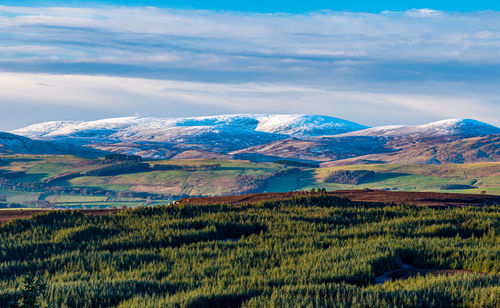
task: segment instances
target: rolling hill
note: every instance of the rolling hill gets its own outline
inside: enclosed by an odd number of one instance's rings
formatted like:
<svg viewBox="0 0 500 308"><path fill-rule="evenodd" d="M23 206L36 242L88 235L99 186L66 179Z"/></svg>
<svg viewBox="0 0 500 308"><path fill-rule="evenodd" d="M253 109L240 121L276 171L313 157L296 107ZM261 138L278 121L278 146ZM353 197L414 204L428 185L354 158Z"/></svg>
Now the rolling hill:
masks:
<svg viewBox="0 0 500 308"><path fill-rule="evenodd" d="M303 115L220 115L222 116L177 118L127 117L86 122L76 121L58 121L41 123L12 131L12 133L36 139L58 141L88 146L96 149L129 154L135 154L151 158L170 158L189 150L188 158L201 158L212 157L240 149L268 143L288 138L293 135L304 137L344 133L367 128L365 126L335 118L323 116Z"/></svg>
<svg viewBox="0 0 500 308"><path fill-rule="evenodd" d="M399 149L389 153L383 153L371 154L333 161L328 162L324 164L325 166L344 165L374 163L386 163L395 164L412 163L435 164L458 163L491 162L495 162L500 161L500 135L489 135L487 136L477 137L454 140L442 142L444 140L435 139L425 142L401 145Z"/></svg>
<svg viewBox="0 0 500 308"><path fill-rule="evenodd" d="M410 125L404 126L400 125L375 127L344 134L346 136L373 136L399 138L411 138L419 140L427 139L448 137L459 138L473 137L500 134L500 128L494 126L486 123L470 119L448 119L421 125Z"/></svg>
<svg viewBox="0 0 500 308"><path fill-rule="evenodd" d="M474 120L464 119L450 119L417 126L388 126L376 127L357 131L329 136L313 137L306 140L291 138L232 152L232 154L257 154L261 156L293 158L297 159L328 162L326 165L333 165L397 163L423 163L428 164L451 163L489 162L500 160L500 128Z"/></svg>
<svg viewBox="0 0 500 308"><path fill-rule="evenodd" d="M245 137L250 134L257 138L264 138L260 143L274 139L282 139L286 136L312 136L331 135L350 132L367 128L366 126L340 119L331 117L312 115L250 115L225 115L205 117L170 118L138 117L125 117L85 122L79 121L59 121L40 123L12 131L12 133L32 138L63 139L75 139L114 142L118 141L187 143L188 142L206 142L204 138L211 134L217 135L218 142L223 142L226 135L233 137L238 136Z"/></svg>
<svg viewBox="0 0 500 308"><path fill-rule="evenodd" d="M332 165L340 164L393 163L456 163L498 161L500 144L500 128L471 119L449 119L421 125L395 125L369 128L353 122L331 117L316 115L268 115L242 114L204 117L170 118L138 117L113 118L87 122L79 121L60 121L40 123L12 131L14 133L30 138L47 141L54 141L77 146L81 145L103 151L140 155L147 158L162 159L176 158L183 159L248 159L254 161L272 161L282 159L322 162L328 162Z"/></svg>
<svg viewBox="0 0 500 308"><path fill-rule="evenodd" d="M89 148L79 146L72 144L52 142L48 141L32 140L32 139L4 132L0 132L0 154L58 154L77 155L87 157L95 157L103 154L103 152Z"/></svg>

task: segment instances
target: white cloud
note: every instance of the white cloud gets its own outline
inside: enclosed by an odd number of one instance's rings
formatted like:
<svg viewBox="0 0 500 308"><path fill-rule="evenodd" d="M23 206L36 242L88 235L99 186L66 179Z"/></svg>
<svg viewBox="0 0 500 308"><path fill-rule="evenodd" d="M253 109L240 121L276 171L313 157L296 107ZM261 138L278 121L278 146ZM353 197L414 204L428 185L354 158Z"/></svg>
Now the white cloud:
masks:
<svg viewBox="0 0 500 308"><path fill-rule="evenodd" d="M474 117L499 124L500 34L500 12L451 13L424 9L376 14L323 11L304 14L264 14L162 9L147 7L110 7L92 8L18 7L0 6L0 87L0 105L3 109L0 120L11 122L14 114L12 104L34 104L50 110L69 107L66 119L78 117L80 110L112 115L171 113L176 115L241 112L305 112L329 114L368 124L415 123L448 117ZM39 115L43 120L57 113L42 110Z"/></svg>
<svg viewBox="0 0 500 308"><path fill-rule="evenodd" d="M275 55L283 57L306 56L343 56L364 57L388 60L401 59L441 59L462 61L475 60L498 62L500 43L498 36L500 32L499 13L482 13L456 14L424 9L379 14L357 13L319 12L302 15L282 14L250 14L223 12L171 10L167 9L111 7L101 8L33 8L0 6L0 27L4 33L16 33L21 38L12 38L3 43L22 44L22 38L45 40L47 45L63 46L68 50L77 48L88 53L87 57L83 56L81 60L89 60L97 50L98 58L104 56L108 57L128 46L128 52L146 56L150 51L157 53L167 50L171 53L185 53L187 63L193 54L217 54L221 55L250 53L262 56ZM126 54L118 53L115 57L123 62L128 58ZM476 47L495 46L478 54ZM476 33L489 33L478 38ZM416 16L433 18L411 18Z"/></svg>
<svg viewBox="0 0 500 308"><path fill-rule="evenodd" d="M319 88L267 83L221 84L99 76L2 73L0 79L3 89L0 95L0 102L11 102L8 104L0 103L3 112L8 113L12 102L18 103L29 102L45 107L49 116L51 110L83 106L87 109L102 111L114 111L113 115L129 115L133 114L174 116L179 115L199 115L223 113L307 113L331 115L357 121L371 125L390 123L420 123L432 120L467 116L495 123L495 115L500 113L500 105L493 108L478 108L480 100L474 97L431 95L426 95L411 93L393 93L358 91L347 91L328 88ZM70 118L79 118L76 111ZM45 116L44 120L55 119Z"/></svg>
<svg viewBox="0 0 500 308"><path fill-rule="evenodd" d="M442 16L443 14L443 12L426 8L422 9L413 9L406 11L407 15L411 16L420 17L431 17Z"/></svg>

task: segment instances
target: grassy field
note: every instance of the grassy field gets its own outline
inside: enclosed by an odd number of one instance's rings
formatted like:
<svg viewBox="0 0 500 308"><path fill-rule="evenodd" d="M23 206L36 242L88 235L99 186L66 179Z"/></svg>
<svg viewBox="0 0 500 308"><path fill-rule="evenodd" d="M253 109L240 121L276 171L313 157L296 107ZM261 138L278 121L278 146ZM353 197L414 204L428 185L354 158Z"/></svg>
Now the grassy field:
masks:
<svg viewBox="0 0 500 308"><path fill-rule="evenodd" d="M243 176L252 176L254 177L265 176L283 168L284 166L270 163L256 163L241 161L217 161L183 160L172 160L170 161L154 161L149 164L164 164L197 166L203 164L220 164L221 168L216 170L202 171L184 171L180 170L160 171L156 171L128 174L119 175L111 177L81 177L70 180L68 185L77 186L91 186L120 191L148 192L161 194L184 195L217 195L226 194L238 186L238 177Z"/></svg>
<svg viewBox="0 0 500 308"><path fill-rule="evenodd" d="M259 163L237 160L160 160L156 161L144 161L152 167L156 165L171 165L193 167L205 165L219 165L215 170L166 170L124 174L109 176L82 176L54 183L50 186L97 189L103 189L117 193L129 192L158 194L166 196L165 200L183 196L210 196L243 193L247 190L263 192L281 192L297 190L309 190L313 188L325 188L329 190L352 189L360 189L364 188L405 191L425 191L500 194L500 163L429 165L414 164L400 165L357 165L322 168L300 168L288 173L282 172L294 168L272 163ZM0 167L0 172L25 172L24 175L10 179L14 184L39 183L49 178L70 172L86 172L114 164L101 159L91 160L70 156L42 155L10 155L1 157L6 160ZM91 206L92 201L101 204L118 204L119 200L111 200L103 196L84 196L52 193L43 195L42 201L46 201L53 205L69 206L80 202L84 206ZM325 177L337 170L368 170L376 172L370 178L356 185L325 183ZM0 191L0 197L5 196L7 203L22 204L37 201L41 190L37 192L15 191L4 189ZM451 184L462 185L471 185L471 189L442 189ZM134 201L144 205L145 198L138 200L120 200L125 202ZM244 181L256 184L252 186Z"/></svg>
<svg viewBox="0 0 500 308"><path fill-rule="evenodd" d="M461 190L452 190L452 192L477 193L484 191L489 194L500 194L500 163L477 163L473 164L457 164L435 165L410 164L406 165L361 165L343 166L315 169L315 183L314 187L324 187L327 189L350 189L357 188L386 189L408 191L423 191L450 192L450 190L441 189L443 185L450 184L463 184L467 185L472 184L478 188ZM376 172L375 176L362 184L356 185L347 185L322 183L329 173L336 170L368 170Z"/></svg>
<svg viewBox="0 0 500 308"><path fill-rule="evenodd" d="M469 184L474 183L475 189L452 190L456 192L480 193L484 191L490 194L500 194L500 163L480 163L479 164L447 165L362 165L329 168L303 169L299 172L271 178L263 189L264 192L277 192L317 188L325 188L329 190L369 188L376 189L390 189L406 191L425 191L448 192L440 187L449 184ZM103 177L87 177L77 178L70 181L71 185L78 186L97 186L120 191L143 191L168 194L209 195L219 195L226 194L237 186L238 176L247 175L256 177L267 175L282 169L282 165L267 163L260 164L247 162L216 161L222 165L221 169L208 172L200 171L161 171L121 175L109 178ZM349 185L324 183L324 179L331 171L340 170L372 170L378 174L366 182L358 185ZM185 165L191 161L183 161Z"/></svg>
<svg viewBox="0 0 500 308"><path fill-rule="evenodd" d="M107 201L108 197L104 196L84 196L76 195L58 194L55 194L48 196L44 199L47 201L55 203L77 203L82 202L86 203L91 202L100 202Z"/></svg>
<svg viewBox="0 0 500 308"><path fill-rule="evenodd" d="M0 170L19 171L25 171L28 176L19 178L16 180L29 182L33 179L38 179L38 180L68 172L79 171L86 171L95 168L95 161L67 155L1 155L2 158L7 160L10 164L6 165L0 166Z"/></svg>
<svg viewBox="0 0 500 308"><path fill-rule="evenodd" d="M38 200L40 193L36 192L32 192L12 191L0 190L0 196L5 196L8 203L18 203L22 204L23 203L30 202Z"/></svg>

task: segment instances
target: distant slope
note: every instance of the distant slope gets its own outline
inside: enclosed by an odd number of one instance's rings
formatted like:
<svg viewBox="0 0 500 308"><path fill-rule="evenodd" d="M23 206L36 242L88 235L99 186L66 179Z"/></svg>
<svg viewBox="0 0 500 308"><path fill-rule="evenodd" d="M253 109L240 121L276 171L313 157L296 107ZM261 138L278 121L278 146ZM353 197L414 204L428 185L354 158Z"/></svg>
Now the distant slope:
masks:
<svg viewBox="0 0 500 308"><path fill-rule="evenodd" d="M438 164L453 163L494 162L500 161L500 135L491 135L487 136L461 139L449 142L439 143L439 140L432 140L433 142L423 143L425 142L408 145L401 150L388 153L370 154L342 160L332 161L324 164L324 166L349 165L354 164L379 163L401 164L412 163Z"/></svg>
<svg viewBox="0 0 500 308"><path fill-rule="evenodd" d="M352 122L337 118L317 115L294 115L285 114L281 115L263 115L255 116L259 123L256 129L258 131L281 134L298 137L303 136L314 136L333 135L356 131L369 128L368 127Z"/></svg>
<svg viewBox="0 0 500 308"><path fill-rule="evenodd" d="M251 133L260 138L266 134L279 135L309 136L330 135L355 131L368 128L356 123L332 117L313 115L263 115L243 114L241 115L227 115L204 117L170 118L140 117L127 117L85 122L79 121L60 121L40 123L12 131L13 133L33 138L75 138L114 141L139 141L176 142L188 140L195 141L209 133L233 135L243 135Z"/></svg>
<svg viewBox="0 0 500 308"><path fill-rule="evenodd" d="M325 137L311 138L307 140L303 140L294 138L278 141L241 150L231 152L232 155L253 154L258 154L263 156L278 157L293 159L316 161L329 161L355 157L369 153L384 153L392 151L385 144L385 139L371 136L347 136L345 137Z"/></svg>
<svg viewBox="0 0 500 308"><path fill-rule="evenodd" d="M369 128L365 126L337 118L315 115L282 114L278 115L262 114L242 114L202 117L170 118L146 117L127 117L85 122L79 121L63 121L40 123L13 131L13 133L40 140L56 141L89 147L98 150L139 155L149 158L163 159L168 158L191 158L250 159L256 161L271 161L282 158L309 161L329 162L333 164L402 163L450 163L498 161L498 152L500 128L471 119L449 119L421 125L398 125Z"/></svg>
<svg viewBox="0 0 500 308"><path fill-rule="evenodd" d="M223 154L236 150L250 147L288 138L293 135L304 137L344 133L367 128L355 123L331 117L310 115L220 115L222 116L177 118L131 117L108 119L87 122L77 121L61 121L40 123L12 131L13 133L36 139L57 140L90 146L97 149L130 154L138 154L146 157L159 158L169 158L187 151L195 151L212 156L216 153Z"/></svg>
<svg viewBox="0 0 500 308"><path fill-rule="evenodd" d="M387 126L375 127L348 133L344 136L377 136L381 137L406 138L423 139L449 137L461 138L465 137L476 137L489 135L500 134L500 128L494 126L489 124L470 119L449 119L421 125L395 126Z"/></svg>
<svg viewBox="0 0 500 308"><path fill-rule="evenodd" d="M307 141L299 139L288 139L233 152L231 154L258 154L262 156L269 156L329 162L329 165L388 163L462 163L500 161L500 128L474 120L462 119L451 119L415 126L388 126L376 127L338 135L307 138Z"/></svg>
<svg viewBox="0 0 500 308"><path fill-rule="evenodd" d="M140 164L149 164L151 168L134 174L125 168L118 168L119 172L111 173L95 172L97 170L108 170L112 166L119 167L124 162L96 159L92 160L73 156L47 155L40 156L26 155L16 155L15 159L9 158L0 158L0 173L7 174L23 171L15 177L14 183L23 183L13 191L7 186L0 190L0 196L6 196L9 203L15 203L41 201L63 204L70 202L82 202L88 206L122 206L123 204L107 202L127 201L114 198L120 195L125 198L142 198L143 205L149 194L162 195L164 197L152 196L153 200L165 200L182 196L212 196L256 192L282 192L315 188L325 188L329 191L343 189L374 189L406 191L436 191L447 192L500 194L500 162L467 164L384 164L337 166L327 167L323 163L320 168L290 166L280 163L256 163L239 160L222 160L190 159L168 160L145 160ZM371 175L356 183L329 181L331 175L339 171L372 171ZM41 196L30 188L36 183L45 183L45 194ZM80 175L67 177L70 173ZM58 178L63 180L51 181Z"/></svg>
<svg viewBox="0 0 500 308"><path fill-rule="evenodd" d="M99 151L70 144L63 144L45 141L32 140L28 138L4 132L0 132L0 154L62 154L86 156L96 156L104 154Z"/></svg>

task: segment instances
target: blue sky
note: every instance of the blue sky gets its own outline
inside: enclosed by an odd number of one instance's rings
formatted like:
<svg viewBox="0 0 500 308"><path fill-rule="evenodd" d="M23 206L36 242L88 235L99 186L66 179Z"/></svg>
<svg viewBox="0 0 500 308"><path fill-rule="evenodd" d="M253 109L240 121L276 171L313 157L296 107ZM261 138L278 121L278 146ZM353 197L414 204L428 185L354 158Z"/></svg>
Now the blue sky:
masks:
<svg viewBox="0 0 500 308"><path fill-rule="evenodd" d="M168 0L164 1L158 0L141 1L133 0L111 0L89 1L80 1L68 0L64 1L38 0L25 0L21 1L5 0L1 4L8 5L39 6L45 6L49 5L58 6L88 6L111 5L140 6L153 6L167 8L190 9L217 10L267 13L272 12L278 12L299 13L322 10L327 10L361 12L368 12L377 13L386 10L403 11L415 8L430 8L435 10L458 11L463 12L483 10L496 10L500 9L500 2L488 0L464 1L438 1L434 0L420 1L404 1L398 0L386 1L343 1L321 0L297 1L288 1L284 0L276 1L255 0L251 1L217 0L200 0L196 1L174 0Z"/></svg>
<svg viewBox="0 0 500 308"><path fill-rule="evenodd" d="M251 2L254 7L219 1L192 2L188 8L180 2L168 2L160 7L133 6L131 2L109 1L91 5L86 2L65 2L65 7L46 1L23 1L21 8L13 2L1 1L0 10L0 130L14 129L33 123L51 120L84 120L133 115L156 116L196 116L231 113L308 113L334 116L372 126L388 124L418 124L446 118L474 118L500 126L500 12L485 2L476 1L465 6L443 1L428 7L425 2L405 2L405 7L398 7L398 2L377 2L378 7L370 7L369 2L352 7L335 7L321 1L287 5L282 2ZM287 10L287 14L271 12Z"/></svg>

